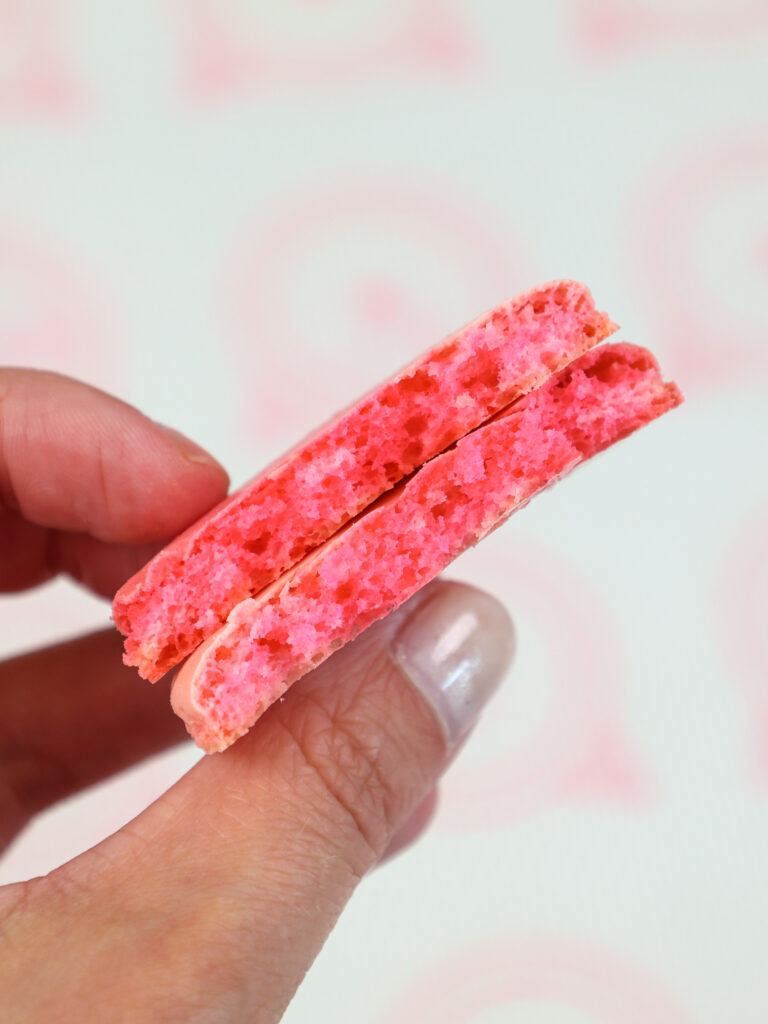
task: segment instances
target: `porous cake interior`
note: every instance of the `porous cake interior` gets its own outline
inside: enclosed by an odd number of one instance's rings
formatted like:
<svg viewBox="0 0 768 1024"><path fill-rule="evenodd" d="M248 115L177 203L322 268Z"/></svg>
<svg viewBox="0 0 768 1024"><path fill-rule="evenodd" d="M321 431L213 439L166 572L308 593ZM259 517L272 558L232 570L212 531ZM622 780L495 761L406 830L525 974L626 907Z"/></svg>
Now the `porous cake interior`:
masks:
<svg viewBox="0 0 768 1024"><path fill-rule="evenodd" d="M263 588L397 482L475 426L560 365L585 351L615 329L606 316L595 310L586 288L571 281L529 293L525 300L501 307L428 354L413 371L406 371L337 418L330 430L319 431L297 458L242 490L242 500L229 504L174 554L168 549L132 589L130 582L117 596L114 613L117 626L126 636L126 659L150 679L157 679L219 626L235 603ZM566 338L569 358L562 357Z"/></svg>
<svg viewBox="0 0 768 1024"><path fill-rule="evenodd" d="M206 749L220 749L250 726L259 713L303 673L434 577L460 552L499 525L513 511L568 470L663 413L681 400L675 385L662 383L652 354L629 344L596 348L425 465L343 533L341 539L332 538L270 590L236 610L220 639L202 661L195 700L205 718L192 731Z"/></svg>

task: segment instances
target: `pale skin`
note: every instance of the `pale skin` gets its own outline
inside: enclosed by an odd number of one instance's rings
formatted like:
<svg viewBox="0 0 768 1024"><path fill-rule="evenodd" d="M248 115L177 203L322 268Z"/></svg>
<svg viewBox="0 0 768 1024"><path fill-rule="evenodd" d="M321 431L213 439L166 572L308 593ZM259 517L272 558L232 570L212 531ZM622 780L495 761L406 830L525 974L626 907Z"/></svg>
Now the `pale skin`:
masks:
<svg viewBox="0 0 768 1024"><path fill-rule="evenodd" d="M0 987L3 1021L264 1022L277 1021L360 879L388 853L418 835L434 808L434 785L451 754L430 708L382 652L381 637L392 621L373 628L299 683L240 741L224 753L204 758L159 800L110 838L46 876L0 889ZM226 494L229 479L222 467L198 447L109 395L59 375L25 370L0 370L0 590L17 592L65 572L107 598L162 545ZM38 812L67 796L185 738L184 727L168 707L168 677L152 687L121 663L121 640L114 630L105 631L0 663L0 846L5 846Z"/></svg>

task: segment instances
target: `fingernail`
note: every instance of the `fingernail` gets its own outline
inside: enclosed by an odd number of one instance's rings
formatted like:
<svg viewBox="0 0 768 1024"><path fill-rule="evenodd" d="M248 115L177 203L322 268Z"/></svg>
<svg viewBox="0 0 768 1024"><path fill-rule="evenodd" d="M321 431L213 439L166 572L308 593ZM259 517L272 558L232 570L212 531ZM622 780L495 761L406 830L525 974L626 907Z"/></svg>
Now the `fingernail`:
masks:
<svg viewBox="0 0 768 1024"><path fill-rule="evenodd" d="M197 464L212 465L218 465L217 460L194 442L178 431L159 422L158 425L163 431L173 442L182 455L190 462Z"/></svg>
<svg viewBox="0 0 768 1024"><path fill-rule="evenodd" d="M489 594L468 585L438 581L431 595L419 601L393 637L390 648L393 659L430 704L439 720L449 746L455 745L476 722L483 707L498 687L510 665L514 654L515 639L513 625L504 607Z"/></svg>

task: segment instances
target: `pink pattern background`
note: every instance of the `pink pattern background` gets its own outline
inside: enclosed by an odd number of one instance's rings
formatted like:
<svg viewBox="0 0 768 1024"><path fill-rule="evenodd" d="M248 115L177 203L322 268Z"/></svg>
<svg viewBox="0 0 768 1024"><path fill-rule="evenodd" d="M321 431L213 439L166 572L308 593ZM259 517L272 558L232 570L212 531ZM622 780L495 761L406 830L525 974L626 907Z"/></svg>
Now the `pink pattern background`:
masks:
<svg viewBox="0 0 768 1024"><path fill-rule="evenodd" d="M523 259L513 233L498 223L491 212L452 194L444 181L411 182L365 172L336 181L309 182L268 221L259 220L240 241L224 276L221 298L222 331L234 340L232 356L240 370L243 431L250 436L274 435L284 426L286 445L295 439L297 427L309 430L356 394L366 391L424 349L424 338L439 339L459 325L464 310L488 307L517 280L523 289Z"/></svg>
<svg viewBox="0 0 768 1024"><path fill-rule="evenodd" d="M486 308L540 281L568 275L584 279L630 340L650 346L687 395L686 406L564 480L454 566L450 574L497 592L517 622L520 651L504 689L444 781L434 827L416 848L366 879L284 1019L288 1022L435 1021L482 1024L765 1024L768 830L768 458L768 318L768 6L761 0L544 0L536 6L462 0L225 0L160 0L114 8L90 0L0 1L0 361L60 370L107 388L212 448L239 482L362 391ZM0 883L42 873L121 826L188 768L197 755L190 747L149 762L42 815L0 862ZM0 655L107 623L108 606L60 581L19 598L0 597Z"/></svg>
<svg viewBox="0 0 768 1024"><path fill-rule="evenodd" d="M23 365L55 370L113 390L119 387L121 354L116 323L120 316L109 297L101 273L95 274L83 257L66 251L56 239L40 241L35 230L26 235L20 230L0 223L0 348L4 365Z"/></svg>
<svg viewBox="0 0 768 1024"><path fill-rule="evenodd" d="M647 301L657 315L656 335L668 353L670 368L692 387L722 388L722 384L754 386L756 373L768 369L768 318L764 301L768 285L768 213L764 200L768 169L768 136L762 123L738 134L726 129L714 143L710 137L689 145L671 160L667 154L662 172L646 185L636 211L635 235L641 240L637 270L647 282ZM705 231L714 232L731 205L752 197L755 216L750 217L730 246L734 281L724 282L719 264L708 273L704 261Z"/></svg>
<svg viewBox="0 0 768 1024"><path fill-rule="evenodd" d="M572 24L577 43L585 57L619 59L640 56L663 48L675 55L681 55L700 48L720 53L733 54L746 44L752 44L755 37L768 36L768 9L762 0L736 0L728 4L703 0L573 0Z"/></svg>
<svg viewBox="0 0 768 1024"><path fill-rule="evenodd" d="M458 951L433 967L398 999L392 1011L384 1017L385 1024L465 1024L487 1010L541 1005L581 1011L602 1024L693 1024L693 1019L672 994L649 972L613 952L586 943L574 944L560 938L527 935L495 937L487 943Z"/></svg>
<svg viewBox="0 0 768 1024"><path fill-rule="evenodd" d="M293 0L276 6L263 0L168 0L180 44L180 79L182 92L191 103L209 103L216 100L262 94L273 89L316 85L339 86L390 73L447 78L470 72L476 64L477 50L471 26L454 0L374 0L361 4L343 0Z"/></svg>
<svg viewBox="0 0 768 1024"><path fill-rule="evenodd" d="M549 698L534 727L500 747L478 738L444 786L445 799L440 824L458 830L505 828L528 815L542 813L564 802L606 801L609 805L644 810L655 794L651 773L633 749L623 706L629 652L607 606L587 576L575 570L563 556L526 538L493 537L463 558L451 575L469 574L500 597L517 615L522 659L526 646L537 641L549 664L537 681ZM496 711L502 722L511 722L519 712L513 687L500 694Z"/></svg>
<svg viewBox="0 0 768 1024"><path fill-rule="evenodd" d="M723 647L723 657L727 665L731 666L734 680L743 693L752 729L748 751L749 762L754 771L758 785L763 789L768 789L768 636L764 627L764 611L768 605L768 536L764 527L768 521L768 503L764 501L738 523L730 544L722 557L715 604L715 614L726 626Z"/></svg>
<svg viewBox="0 0 768 1024"><path fill-rule="evenodd" d="M76 13L74 0L0 0L0 114L29 118L67 119L80 113L86 104L87 92L71 49L71 39Z"/></svg>

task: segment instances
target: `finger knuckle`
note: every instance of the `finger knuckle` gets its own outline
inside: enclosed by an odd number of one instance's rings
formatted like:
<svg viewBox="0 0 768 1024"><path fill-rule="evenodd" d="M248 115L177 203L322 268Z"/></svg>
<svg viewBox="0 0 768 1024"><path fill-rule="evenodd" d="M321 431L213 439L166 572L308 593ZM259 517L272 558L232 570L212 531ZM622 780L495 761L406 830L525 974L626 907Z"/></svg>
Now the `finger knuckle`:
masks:
<svg viewBox="0 0 768 1024"><path fill-rule="evenodd" d="M378 859L397 823L399 802L397 793L390 779L384 748L385 741L376 729L352 715L349 719L337 709L330 710L323 702L306 697L299 713L285 721L295 753L300 760L303 771L310 774L316 790L320 790L321 800L314 804L337 835L341 826L345 847L362 845L368 861Z"/></svg>

